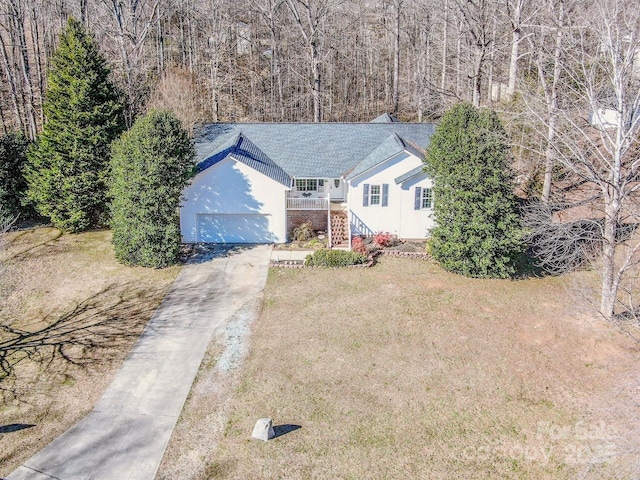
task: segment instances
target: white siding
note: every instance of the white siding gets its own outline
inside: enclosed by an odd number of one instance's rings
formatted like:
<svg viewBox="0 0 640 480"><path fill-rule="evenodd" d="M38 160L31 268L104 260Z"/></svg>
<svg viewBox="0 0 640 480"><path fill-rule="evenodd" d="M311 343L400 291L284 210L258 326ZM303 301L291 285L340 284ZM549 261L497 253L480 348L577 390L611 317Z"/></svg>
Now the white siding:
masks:
<svg viewBox="0 0 640 480"><path fill-rule="evenodd" d="M432 181L424 174L420 174L400 185L396 184L394 179L423 164L421 159L409 153L405 152L386 161L372 169L350 180L348 192L348 204L351 211L352 233L366 235L378 232L388 232L402 238L427 238L429 229L434 225L430 210L415 210L415 186L432 187ZM371 185L388 185L388 206L375 205L363 206L364 184Z"/></svg>
<svg viewBox="0 0 640 480"><path fill-rule="evenodd" d="M428 237L428 233L435 225L433 218L433 209L425 210L427 209L415 210L415 191L416 187L425 188L433 188L433 181L425 174L420 174L408 180L400 185L401 189L401 203L402 212L399 237L407 239L415 239ZM435 202L435 197L432 204L432 206Z"/></svg>
<svg viewBox="0 0 640 480"><path fill-rule="evenodd" d="M183 199L180 215L183 241L189 243L207 240L200 237L198 229L198 214L203 219L205 214L239 214L249 218L260 218L261 222L256 222L256 228L261 229L254 235L258 238L268 238L275 243L286 242L286 219L285 194L287 187L258 172L252 168L231 158L227 158L219 163L199 173L183 193Z"/></svg>

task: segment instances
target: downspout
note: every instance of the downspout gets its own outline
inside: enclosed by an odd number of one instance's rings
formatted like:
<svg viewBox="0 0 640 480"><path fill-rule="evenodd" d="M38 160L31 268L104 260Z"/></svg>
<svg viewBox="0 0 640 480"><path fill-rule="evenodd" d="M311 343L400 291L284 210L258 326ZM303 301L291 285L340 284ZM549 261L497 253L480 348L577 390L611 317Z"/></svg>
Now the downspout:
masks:
<svg viewBox="0 0 640 480"><path fill-rule="evenodd" d="M327 230L328 237L328 248L331 249L333 245L332 244L332 239L331 218L331 211L330 194L326 197L327 203L327 209L328 231Z"/></svg>
<svg viewBox="0 0 640 480"><path fill-rule="evenodd" d="M288 202L290 195L291 191L292 191L295 184L295 178L291 177L289 188L289 190L285 190L285 243L290 242L289 233L289 213Z"/></svg>
<svg viewBox="0 0 640 480"><path fill-rule="evenodd" d="M346 200L347 210L347 222L348 244L348 250L351 251L352 249L352 234L351 230L352 218L351 220L352 213L350 208L349 197L349 188L350 186L345 177L343 177L344 183L344 199Z"/></svg>

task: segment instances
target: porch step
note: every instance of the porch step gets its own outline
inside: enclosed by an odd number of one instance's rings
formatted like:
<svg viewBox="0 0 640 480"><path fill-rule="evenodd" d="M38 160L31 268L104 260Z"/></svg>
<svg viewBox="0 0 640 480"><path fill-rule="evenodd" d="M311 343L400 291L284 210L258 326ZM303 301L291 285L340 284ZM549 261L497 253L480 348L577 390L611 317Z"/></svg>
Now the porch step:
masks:
<svg viewBox="0 0 640 480"><path fill-rule="evenodd" d="M349 234L348 221L346 213L342 211L331 211L330 217L331 229L331 244L335 247L348 245Z"/></svg>

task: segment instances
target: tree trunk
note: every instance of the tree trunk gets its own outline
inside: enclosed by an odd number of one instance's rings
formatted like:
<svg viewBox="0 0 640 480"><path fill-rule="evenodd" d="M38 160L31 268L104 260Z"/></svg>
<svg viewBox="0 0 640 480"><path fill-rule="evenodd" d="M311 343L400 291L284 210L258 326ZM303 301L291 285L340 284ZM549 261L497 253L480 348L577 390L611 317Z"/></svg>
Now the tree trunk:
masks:
<svg viewBox="0 0 640 480"><path fill-rule="evenodd" d="M30 66L28 55L28 50L26 42L26 37L24 27L24 12L20 9L20 5L12 3L14 25L17 36L18 47L20 52L19 58L20 58L21 71L26 95L25 113L27 118L28 135L31 140L35 140L37 133L37 126L33 88L31 79Z"/></svg>
<svg viewBox="0 0 640 480"><path fill-rule="evenodd" d="M601 301L600 312L608 320L612 319L614 314L619 282L615 267L617 217L619 216L616 208L617 201L613 199L606 199L605 217L603 235L602 270Z"/></svg>
<svg viewBox="0 0 640 480"><path fill-rule="evenodd" d="M4 38L0 34L0 51L2 54L2 62L6 77L8 81L10 89L10 93L15 119L15 123L21 132L26 133L24 122L18 101L18 93L16 83L11 68Z"/></svg>
<svg viewBox="0 0 640 480"><path fill-rule="evenodd" d="M399 79L400 57L400 17L402 2L401 0L396 0L395 5L394 34L394 52L393 75L392 93L393 113L397 114L399 110Z"/></svg>
<svg viewBox="0 0 640 480"><path fill-rule="evenodd" d="M320 62L317 41L313 41L311 44L311 58L312 76L313 80L312 87L313 113L313 120L316 124L322 121L321 89L321 77Z"/></svg>
<svg viewBox="0 0 640 480"><path fill-rule="evenodd" d="M543 187L541 200L545 204L549 202L553 177L553 170L555 163L555 151L553 146L555 142L557 131L558 99L558 83L560 79L561 69L561 62L563 35L562 23L564 20L564 12L563 5L561 2L559 18L560 23L557 29L555 37L554 56L551 84L546 80L543 65L545 59L539 53L537 60L539 74L542 86L545 91L545 96L547 104L548 124L546 143L545 164Z"/></svg>
<svg viewBox="0 0 640 480"><path fill-rule="evenodd" d="M512 41L510 58L509 67L509 77L507 90L506 95L508 100L512 99L515 92L517 75L517 62L519 54L519 45L521 38L521 32L519 28L515 28L512 33Z"/></svg>
<svg viewBox="0 0 640 480"><path fill-rule="evenodd" d="M482 71L483 69L485 52L483 47L479 45L475 45L475 60L474 64L473 87L473 91L472 98L473 104L476 108L480 107L481 100L482 80Z"/></svg>
<svg viewBox="0 0 640 480"><path fill-rule="evenodd" d="M444 92L446 85L447 56L448 38L448 0L445 0L444 5L443 35L442 42L442 49L441 70L440 89Z"/></svg>
<svg viewBox="0 0 640 480"><path fill-rule="evenodd" d="M517 65L519 54L519 48L522 34L521 30L522 16L522 12L524 0L516 0L513 4L513 11L510 12L511 31L512 29L511 50L509 64L509 75L506 95L508 100L512 99L515 92L517 76ZM511 11L511 3L507 1L507 6Z"/></svg>
<svg viewBox="0 0 640 480"><path fill-rule="evenodd" d="M30 18L32 41L33 41L37 79L38 93L40 104L39 112L40 124L44 124L44 112L42 106L45 95L45 88L44 69L42 64L43 56L41 46L40 29L38 25L38 18L35 3L31 8L31 20Z"/></svg>
<svg viewBox="0 0 640 480"><path fill-rule="evenodd" d="M555 163L555 151L553 146L555 141L556 129L557 114L556 112L557 108L552 107L548 118L547 139L547 143L545 151L545 162L543 186L541 199L543 203L547 204L549 202L551 190L553 174L553 170Z"/></svg>
<svg viewBox="0 0 640 480"><path fill-rule="evenodd" d="M496 47L495 45L497 25L497 20L495 17L494 19L491 37L491 44L489 56L489 64L487 76L487 100L489 104L493 101L493 96L492 94L494 78L494 67ZM498 90L497 101L500 101L500 87Z"/></svg>

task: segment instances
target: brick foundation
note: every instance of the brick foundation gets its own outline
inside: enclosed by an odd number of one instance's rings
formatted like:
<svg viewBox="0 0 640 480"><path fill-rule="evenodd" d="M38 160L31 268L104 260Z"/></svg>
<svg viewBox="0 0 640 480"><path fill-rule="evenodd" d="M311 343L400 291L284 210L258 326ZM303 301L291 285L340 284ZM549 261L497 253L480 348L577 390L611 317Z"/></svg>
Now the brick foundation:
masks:
<svg viewBox="0 0 640 480"><path fill-rule="evenodd" d="M327 210L287 210L287 218L288 234L290 241L293 237L293 230L305 222L311 222L312 228L316 231L327 231L328 229Z"/></svg>

